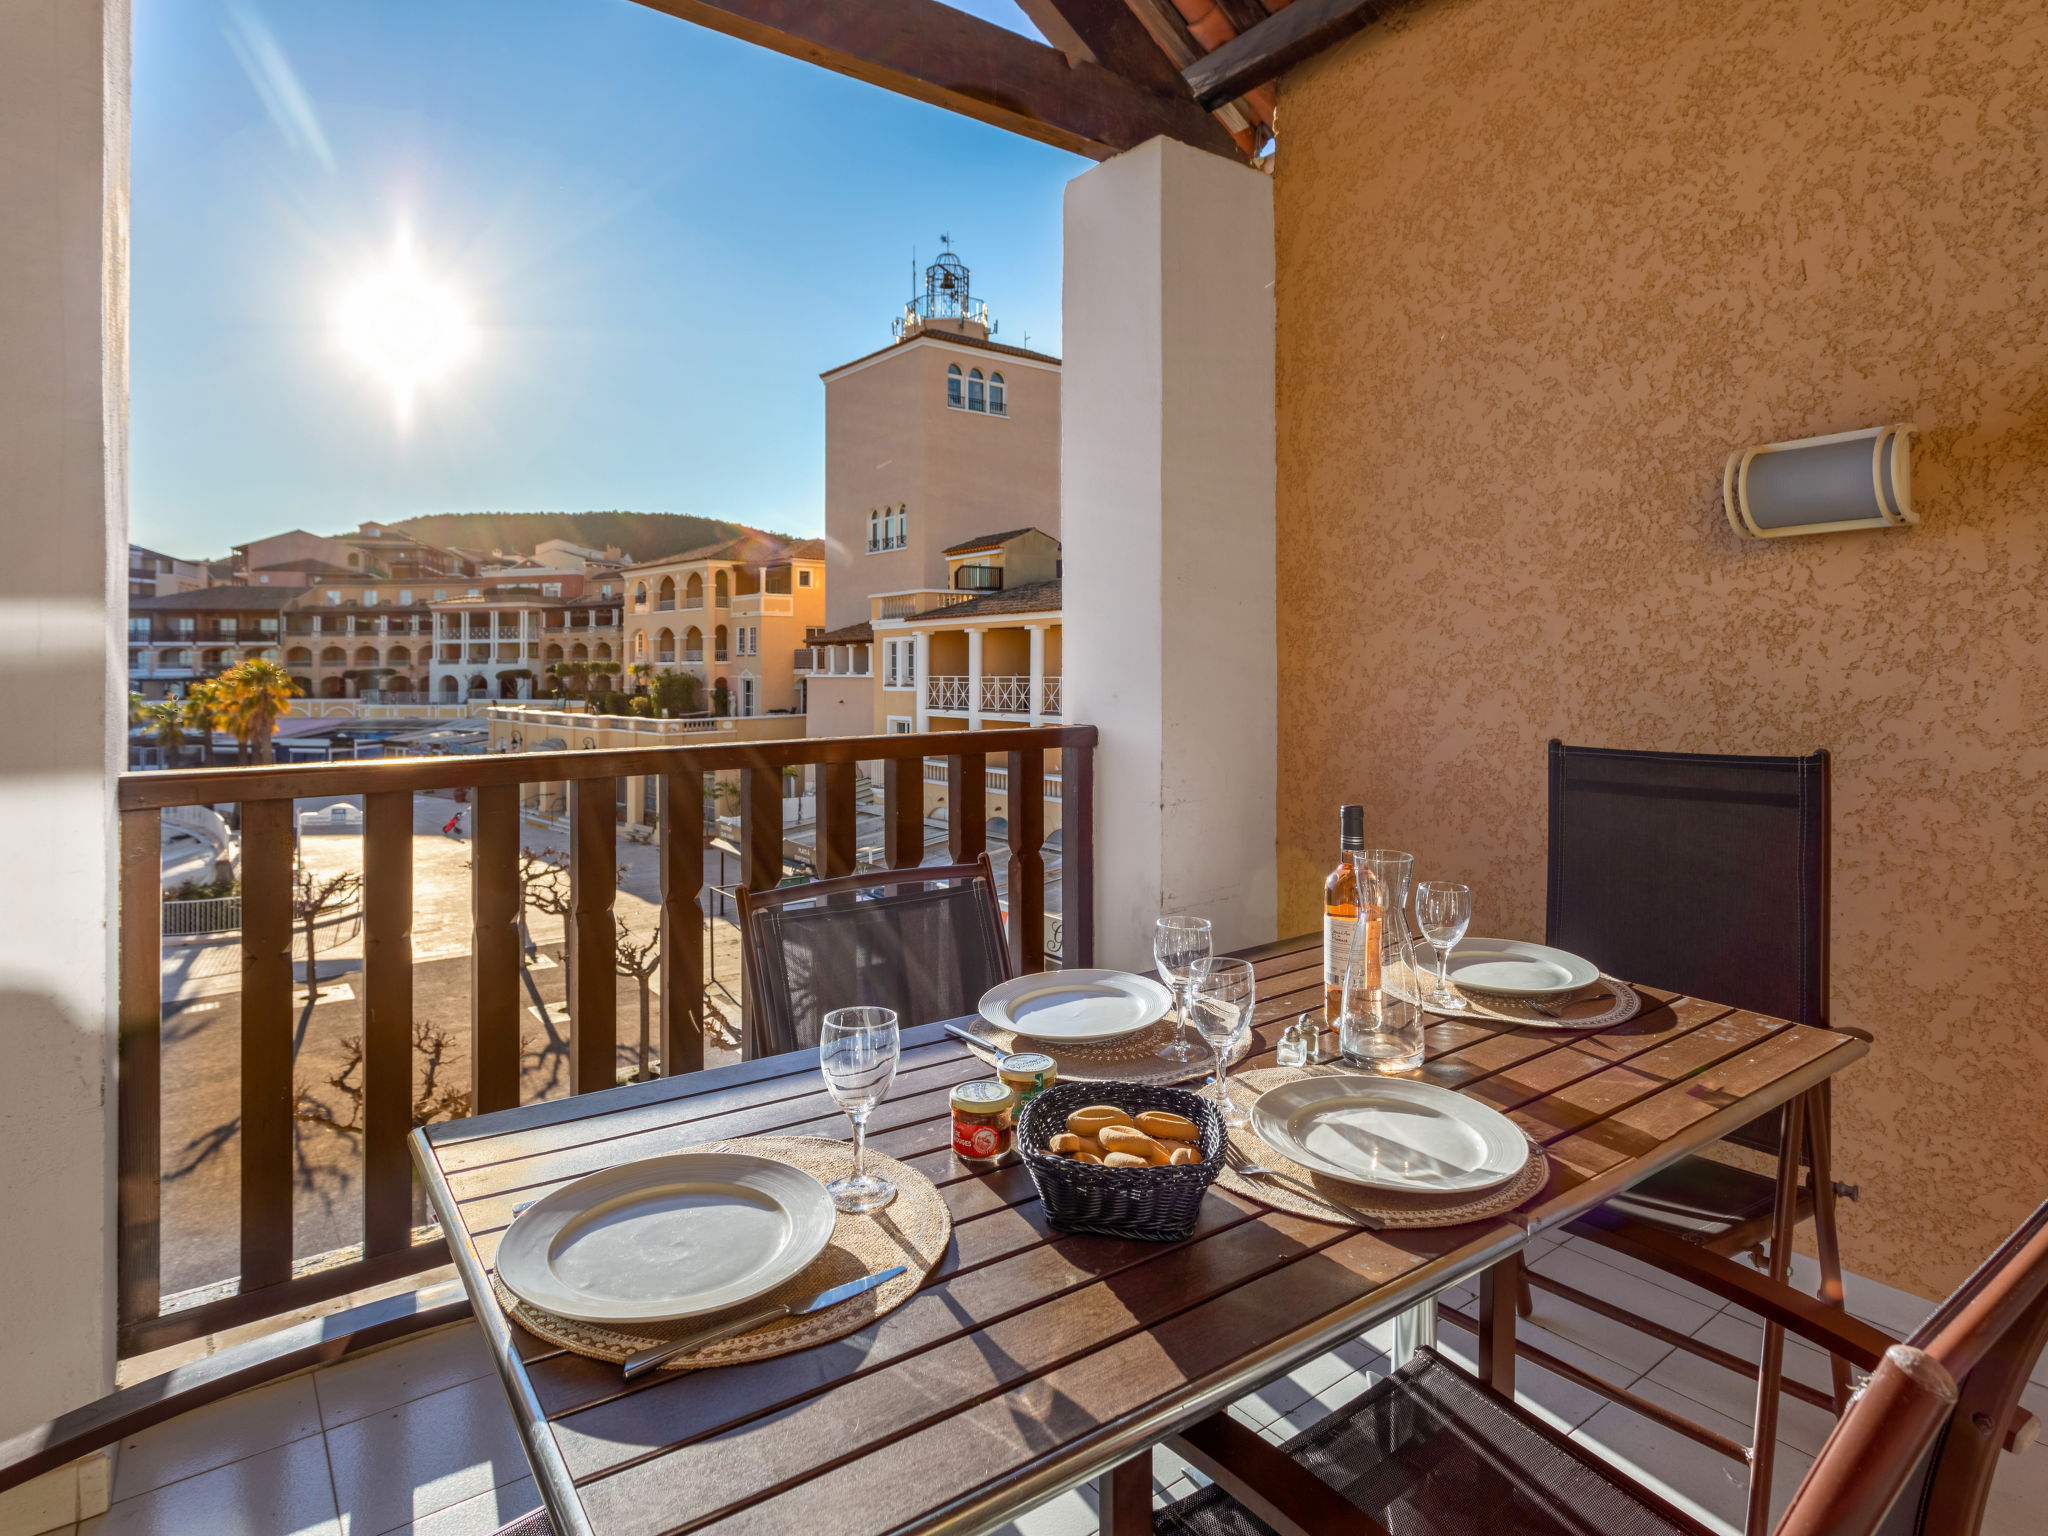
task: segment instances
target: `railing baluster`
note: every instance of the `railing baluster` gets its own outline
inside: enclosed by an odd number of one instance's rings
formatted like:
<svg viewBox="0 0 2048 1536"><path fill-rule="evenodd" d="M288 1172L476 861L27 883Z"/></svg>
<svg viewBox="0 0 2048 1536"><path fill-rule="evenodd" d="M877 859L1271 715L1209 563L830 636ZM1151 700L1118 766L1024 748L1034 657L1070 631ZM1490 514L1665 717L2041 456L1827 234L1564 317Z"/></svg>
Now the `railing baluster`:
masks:
<svg viewBox="0 0 2048 1536"><path fill-rule="evenodd" d="M240 1288L245 1292L288 1281L291 1277L293 1176L293 801L289 798L241 803L243 905L240 1043Z"/></svg>
<svg viewBox="0 0 2048 1536"><path fill-rule="evenodd" d="M406 1140L412 1126L412 874L413 796L408 790L364 794L362 925L364 947L363 1068L364 1251L366 1257L402 1249L410 1244L412 1171Z"/></svg>
<svg viewBox="0 0 2048 1536"><path fill-rule="evenodd" d="M858 861L855 791L856 784L855 763L849 762L822 763L816 769L817 785L815 794L816 836L816 868L819 879L830 879L852 874Z"/></svg>
<svg viewBox="0 0 2048 1536"><path fill-rule="evenodd" d="M947 759L948 795L948 839L950 856L954 864L969 863L980 857L986 848L986 756L980 753L950 754Z"/></svg>
<svg viewBox="0 0 2048 1536"><path fill-rule="evenodd" d="M118 1070L118 1324L123 1330L159 1315L161 1297L161 1108L162 884L160 810L152 809L120 813L120 934Z"/></svg>
<svg viewBox="0 0 2048 1536"><path fill-rule="evenodd" d="M1062 803L1061 849L1062 861L1062 969L1082 969L1094 967L1095 929L1093 747L1068 745L1061 750Z"/></svg>
<svg viewBox="0 0 2048 1536"><path fill-rule="evenodd" d="M1013 968L1019 974L1045 971L1045 888L1042 846L1044 839L1044 749L1036 748L1007 754L1008 843L1010 854L1007 878L1009 939Z"/></svg>
<svg viewBox="0 0 2048 1536"><path fill-rule="evenodd" d="M580 1094L617 1085L615 932L613 917L617 872L614 781L608 777L569 781L571 866L571 911L568 927L571 1075L571 1093Z"/></svg>
<svg viewBox="0 0 2048 1536"><path fill-rule="evenodd" d="M779 765L762 762L744 767L741 772L740 806L741 810L740 846L742 859L741 882L754 892L776 889L783 876L782 773Z"/></svg>
<svg viewBox="0 0 2048 1536"><path fill-rule="evenodd" d="M662 774L658 781L658 855L661 907L660 985L661 989L660 1047L662 1076L669 1077L704 1067L704 914L698 903L703 884L706 848L701 772Z"/></svg>
<svg viewBox="0 0 2048 1536"><path fill-rule="evenodd" d="M884 856L889 869L917 867L923 860L924 788L924 760L921 746L915 756L891 756L884 761Z"/></svg>
<svg viewBox="0 0 2048 1536"><path fill-rule="evenodd" d="M473 792L472 847L471 1082L472 1112L480 1114L517 1106L520 1098L520 1048L524 1005L521 988L520 919L523 894L518 876L520 785L486 785Z"/></svg>

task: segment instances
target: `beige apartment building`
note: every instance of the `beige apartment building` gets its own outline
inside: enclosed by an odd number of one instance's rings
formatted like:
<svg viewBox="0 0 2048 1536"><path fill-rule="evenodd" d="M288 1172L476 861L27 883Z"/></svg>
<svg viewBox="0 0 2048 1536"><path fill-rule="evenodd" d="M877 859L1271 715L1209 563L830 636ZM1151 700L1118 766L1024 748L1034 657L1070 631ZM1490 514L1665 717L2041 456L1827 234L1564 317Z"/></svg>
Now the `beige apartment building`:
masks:
<svg viewBox="0 0 2048 1536"><path fill-rule="evenodd" d="M797 672L798 652L825 628L827 562L821 540L788 541L750 532L725 543L634 566L621 573L626 599L624 625L625 657L630 676L644 681L673 670L694 676L701 686L700 704L708 704L719 682L725 682L729 714L741 718L802 711Z"/></svg>
<svg viewBox="0 0 2048 1536"><path fill-rule="evenodd" d="M1057 715L1059 534L1060 359L998 342L985 304L972 295L970 270L949 250L926 269L923 291L907 303L890 346L826 372L828 628L798 660L811 736L835 736L1043 720L1049 679Z"/></svg>

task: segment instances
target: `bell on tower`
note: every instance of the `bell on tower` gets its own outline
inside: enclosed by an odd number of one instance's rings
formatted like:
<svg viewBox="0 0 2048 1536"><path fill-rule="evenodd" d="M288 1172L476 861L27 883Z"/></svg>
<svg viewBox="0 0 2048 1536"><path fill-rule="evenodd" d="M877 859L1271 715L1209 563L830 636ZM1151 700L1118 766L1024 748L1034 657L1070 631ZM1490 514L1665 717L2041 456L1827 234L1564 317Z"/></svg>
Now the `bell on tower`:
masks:
<svg viewBox="0 0 2048 1536"><path fill-rule="evenodd" d="M950 248L950 237L941 235L942 254L924 270L923 290L906 303L902 316L894 323L893 332L900 341L928 331L948 331L984 339L995 334L996 326L989 320L986 303L972 299L970 270Z"/></svg>

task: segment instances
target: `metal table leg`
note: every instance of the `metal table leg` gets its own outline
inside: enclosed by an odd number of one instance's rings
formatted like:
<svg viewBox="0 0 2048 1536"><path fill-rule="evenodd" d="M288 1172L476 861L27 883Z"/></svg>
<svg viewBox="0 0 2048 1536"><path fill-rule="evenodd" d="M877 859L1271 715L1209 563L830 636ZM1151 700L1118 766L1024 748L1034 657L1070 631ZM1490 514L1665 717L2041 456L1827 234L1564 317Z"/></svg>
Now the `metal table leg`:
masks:
<svg viewBox="0 0 2048 1536"><path fill-rule="evenodd" d="M1430 1296L1395 1316L1393 1364L1397 1370L1406 1363L1423 1347L1435 1348L1437 1341L1438 1308L1436 1296Z"/></svg>

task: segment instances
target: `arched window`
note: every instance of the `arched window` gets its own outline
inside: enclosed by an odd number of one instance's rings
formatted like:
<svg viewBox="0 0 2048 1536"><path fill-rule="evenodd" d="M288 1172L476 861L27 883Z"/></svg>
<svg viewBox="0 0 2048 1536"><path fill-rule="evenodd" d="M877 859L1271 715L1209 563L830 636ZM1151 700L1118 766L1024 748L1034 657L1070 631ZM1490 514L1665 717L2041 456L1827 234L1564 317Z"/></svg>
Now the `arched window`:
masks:
<svg viewBox="0 0 2048 1536"><path fill-rule="evenodd" d="M986 411L985 388L982 372L978 368L971 370L968 380L968 410L975 412L982 412Z"/></svg>
<svg viewBox="0 0 2048 1536"><path fill-rule="evenodd" d="M663 577L657 590L657 608L662 611L668 611L674 609L675 593L675 583L673 577Z"/></svg>
<svg viewBox="0 0 2048 1536"><path fill-rule="evenodd" d="M714 631L714 660L724 661L729 659L729 636L727 627L719 624Z"/></svg>
<svg viewBox="0 0 2048 1536"><path fill-rule="evenodd" d="M868 542L869 552L878 552L882 547L882 541L880 515L878 511L871 509Z"/></svg>
<svg viewBox="0 0 2048 1536"><path fill-rule="evenodd" d="M647 584L644 580L636 583L634 593L634 602L636 611L645 611L648 594Z"/></svg>
<svg viewBox="0 0 2048 1536"><path fill-rule="evenodd" d="M633 655L643 658L646 654L646 631L636 631L633 637Z"/></svg>
<svg viewBox="0 0 2048 1536"><path fill-rule="evenodd" d="M688 609L700 609L703 605L703 581L701 573L692 572L688 577L684 593L684 607Z"/></svg>
<svg viewBox="0 0 2048 1536"><path fill-rule="evenodd" d="M897 548L907 547L907 505L900 505L896 510L895 527L895 541Z"/></svg>
<svg viewBox="0 0 2048 1536"><path fill-rule="evenodd" d="M998 415L1006 415L1006 388L1004 378L998 371L990 375L988 386L988 413Z"/></svg>
<svg viewBox="0 0 2048 1536"><path fill-rule="evenodd" d="M728 572L722 569L714 573L714 598L715 606L725 608L730 606L730 580Z"/></svg>
<svg viewBox="0 0 2048 1536"><path fill-rule="evenodd" d="M962 408L964 404L962 393L962 373L958 365L949 365L947 375L947 404L952 408Z"/></svg>

